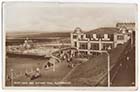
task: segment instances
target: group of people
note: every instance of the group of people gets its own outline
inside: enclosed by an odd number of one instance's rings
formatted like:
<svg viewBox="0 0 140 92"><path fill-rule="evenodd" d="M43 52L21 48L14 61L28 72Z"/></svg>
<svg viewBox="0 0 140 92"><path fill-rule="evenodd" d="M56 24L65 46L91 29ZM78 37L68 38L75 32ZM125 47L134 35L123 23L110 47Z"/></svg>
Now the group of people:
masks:
<svg viewBox="0 0 140 92"><path fill-rule="evenodd" d="M45 64L44 68L47 69L48 69L52 66L54 65L52 63L48 61L47 64Z"/></svg>
<svg viewBox="0 0 140 92"><path fill-rule="evenodd" d="M73 68L74 67L74 63L72 61L74 60L72 60L74 56L74 55L71 51L71 50L68 51L62 54L62 56L60 58L63 60L61 61L66 61L68 63L68 67Z"/></svg>
<svg viewBox="0 0 140 92"><path fill-rule="evenodd" d="M52 58L54 57L50 58L50 59L44 66L45 69L48 69L54 65L54 63L60 63L65 61L66 62L67 62L68 67L72 68L76 65L72 62L74 60L72 60L75 55L74 54L71 50L59 50L61 51L54 52L53 55L54 56L57 58ZM58 59L60 60L57 60Z"/></svg>
<svg viewBox="0 0 140 92"><path fill-rule="evenodd" d="M25 76L28 78L30 78L30 80L33 80L40 77L41 75L39 67L38 69L37 67L35 71L32 72L34 73L31 73L25 72Z"/></svg>

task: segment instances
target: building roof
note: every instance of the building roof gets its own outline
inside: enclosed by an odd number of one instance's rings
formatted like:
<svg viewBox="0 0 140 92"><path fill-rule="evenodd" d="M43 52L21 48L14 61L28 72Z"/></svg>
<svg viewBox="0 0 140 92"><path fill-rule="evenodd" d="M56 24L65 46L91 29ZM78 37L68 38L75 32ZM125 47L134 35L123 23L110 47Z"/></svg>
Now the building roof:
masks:
<svg viewBox="0 0 140 92"><path fill-rule="evenodd" d="M86 34L113 34L119 32L119 29L115 27L103 27L99 28L86 32Z"/></svg>
<svg viewBox="0 0 140 92"><path fill-rule="evenodd" d="M134 22L124 23L120 22L116 24L116 26L123 25L131 25L135 26L135 23Z"/></svg>
<svg viewBox="0 0 140 92"><path fill-rule="evenodd" d="M93 36L93 34L98 34L102 35L105 34L109 34L120 33L119 29L115 27L102 27L100 28L99 28L86 32L87 36L87 38L89 38Z"/></svg>

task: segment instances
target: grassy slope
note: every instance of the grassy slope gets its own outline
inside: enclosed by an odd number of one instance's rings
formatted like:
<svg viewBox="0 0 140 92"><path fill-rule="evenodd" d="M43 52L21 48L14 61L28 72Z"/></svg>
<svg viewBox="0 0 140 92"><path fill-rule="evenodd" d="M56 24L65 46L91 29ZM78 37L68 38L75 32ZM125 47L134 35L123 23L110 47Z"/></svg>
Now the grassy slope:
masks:
<svg viewBox="0 0 140 92"><path fill-rule="evenodd" d="M100 56L90 58L89 61L82 64L78 67L76 69L70 76L68 79L69 82L70 80L73 84L74 85L81 86L85 85L90 86L94 86L107 71L107 58L106 54L103 54L99 55ZM111 66L117 62L119 58L122 54L127 44L123 44L125 45L118 46L117 48L111 50L113 51L110 52L111 62Z"/></svg>

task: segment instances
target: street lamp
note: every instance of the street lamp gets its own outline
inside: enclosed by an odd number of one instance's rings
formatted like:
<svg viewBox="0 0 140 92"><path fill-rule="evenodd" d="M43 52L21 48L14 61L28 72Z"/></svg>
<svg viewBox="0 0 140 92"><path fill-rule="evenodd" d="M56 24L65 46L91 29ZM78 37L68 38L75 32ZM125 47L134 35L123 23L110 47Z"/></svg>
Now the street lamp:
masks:
<svg viewBox="0 0 140 92"><path fill-rule="evenodd" d="M55 72L55 59L57 58L53 57L51 62L53 63L53 72Z"/></svg>
<svg viewBox="0 0 140 92"><path fill-rule="evenodd" d="M102 53L106 53L107 55L108 67L108 87L110 87L110 53L109 55L108 51L101 51Z"/></svg>
<svg viewBox="0 0 140 92"><path fill-rule="evenodd" d="M53 72L55 72L55 59L53 62Z"/></svg>

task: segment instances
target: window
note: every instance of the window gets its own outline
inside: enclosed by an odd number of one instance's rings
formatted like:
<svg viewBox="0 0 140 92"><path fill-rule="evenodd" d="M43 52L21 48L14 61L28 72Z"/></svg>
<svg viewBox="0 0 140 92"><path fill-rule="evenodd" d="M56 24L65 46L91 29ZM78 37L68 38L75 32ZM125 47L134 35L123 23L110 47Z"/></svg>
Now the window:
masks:
<svg viewBox="0 0 140 92"><path fill-rule="evenodd" d="M95 35L98 37L96 38L100 38L100 34Z"/></svg>
<svg viewBox="0 0 140 92"><path fill-rule="evenodd" d="M91 43L91 48L89 49L94 50L99 50L99 43Z"/></svg>
<svg viewBox="0 0 140 92"><path fill-rule="evenodd" d="M77 47L77 42L74 42L74 47Z"/></svg>
<svg viewBox="0 0 140 92"><path fill-rule="evenodd" d="M124 40L124 36L122 35L118 35L117 38L117 40Z"/></svg>
<svg viewBox="0 0 140 92"><path fill-rule="evenodd" d="M80 49L88 49L88 44L86 43L80 43Z"/></svg>
<svg viewBox="0 0 140 92"><path fill-rule="evenodd" d="M103 43L102 46L103 44L102 50L108 50L108 48L112 48L113 46L113 44L109 43Z"/></svg>
<svg viewBox="0 0 140 92"><path fill-rule="evenodd" d="M91 38L93 36L90 34L86 34L86 38Z"/></svg>
<svg viewBox="0 0 140 92"><path fill-rule="evenodd" d="M100 39L104 38L104 35L102 34L97 34L97 38Z"/></svg>
<svg viewBox="0 0 140 92"><path fill-rule="evenodd" d="M83 37L85 36L81 35L81 39L85 38Z"/></svg>
<svg viewBox="0 0 140 92"><path fill-rule="evenodd" d="M97 52L90 52L90 54L94 56L97 56L101 53Z"/></svg>
<svg viewBox="0 0 140 92"><path fill-rule="evenodd" d="M114 39L114 35L113 34L109 34L108 37L109 39L110 37L110 41L113 41Z"/></svg>
<svg viewBox="0 0 140 92"><path fill-rule="evenodd" d="M73 35L73 39L77 39L77 35Z"/></svg>

